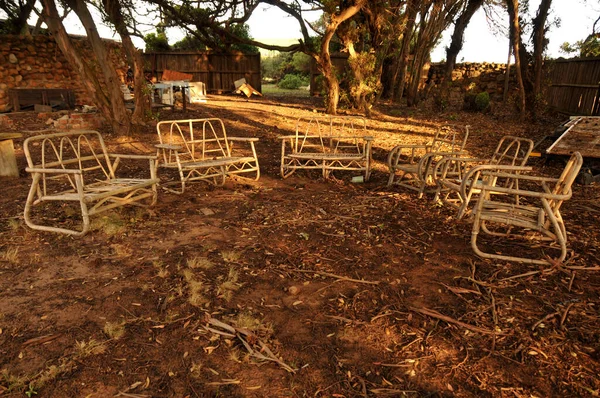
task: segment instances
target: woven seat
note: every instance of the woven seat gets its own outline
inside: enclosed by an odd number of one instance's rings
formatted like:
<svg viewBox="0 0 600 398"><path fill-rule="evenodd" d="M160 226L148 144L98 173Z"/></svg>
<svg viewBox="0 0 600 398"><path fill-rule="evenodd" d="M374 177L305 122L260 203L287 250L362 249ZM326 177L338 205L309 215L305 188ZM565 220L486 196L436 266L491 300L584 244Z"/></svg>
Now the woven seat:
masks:
<svg viewBox="0 0 600 398"><path fill-rule="evenodd" d="M543 254L534 256L522 257L498 252L497 247L491 252L484 252L477 243L481 232L487 235L504 237L539 246L540 240L551 243L544 249L559 253L555 260L563 261L567 254L567 233L560 209L564 201L568 200L572 194L571 187L583 163L582 155L576 151L571 157L559 178L547 178L524 174L507 173L501 170L487 170L482 173L484 183L475 210L471 241L472 247L477 255L487 258L538 264L550 264L548 251ZM495 178L513 180L514 184L509 186L492 185Z"/></svg>

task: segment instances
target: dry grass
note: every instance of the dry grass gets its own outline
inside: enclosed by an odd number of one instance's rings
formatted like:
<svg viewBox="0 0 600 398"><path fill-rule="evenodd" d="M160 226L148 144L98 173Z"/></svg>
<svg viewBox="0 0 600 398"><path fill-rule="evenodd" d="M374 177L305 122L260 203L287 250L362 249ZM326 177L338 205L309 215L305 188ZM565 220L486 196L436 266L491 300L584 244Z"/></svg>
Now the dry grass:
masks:
<svg viewBox="0 0 600 398"><path fill-rule="evenodd" d="M273 325L269 323L265 323L250 313L248 312L240 312L234 320L235 324L238 328L246 329L252 331L261 331L265 332L269 335L273 333Z"/></svg>
<svg viewBox="0 0 600 398"><path fill-rule="evenodd" d="M241 252L235 251L222 251L221 254L224 261L228 263L238 262L241 257Z"/></svg>
<svg viewBox="0 0 600 398"><path fill-rule="evenodd" d="M214 265L214 263L207 258L205 257L193 257L192 259L188 259L187 262L187 266L192 269L198 269L198 268L206 270L211 269Z"/></svg>
<svg viewBox="0 0 600 398"><path fill-rule="evenodd" d="M232 267L230 267L229 272L226 279L218 285L217 290L217 295L222 298L226 301L229 302L233 297L234 292L240 289L241 285L238 281L239 275L237 271Z"/></svg>
<svg viewBox="0 0 600 398"><path fill-rule="evenodd" d="M4 252L0 253L0 259L1 259L10 263L11 264L17 264L18 262L18 251L19 251L18 247L14 247L16 248L9 248L4 251Z"/></svg>
<svg viewBox="0 0 600 398"><path fill-rule="evenodd" d="M188 297L187 301L192 305L198 307L202 307L208 304L210 301L204 294L206 290L204 283L200 280L196 279L194 272L190 269L185 269L182 273L186 283L188 292Z"/></svg>
<svg viewBox="0 0 600 398"><path fill-rule="evenodd" d="M123 232L126 228L126 223L121 217L118 213L109 213L101 217L94 218L91 224L91 230L104 232L107 236L114 236L119 234Z"/></svg>
<svg viewBox="0 0 600 398"><path fill-rule="evenodd" d="M158 260L156 260L152 262L154 268L157 269L157 276L160 278L166 278L169 274L169 272L162 261Z"/></svg>
<svg viewBox="0 0 600 398"><path fill-rule="evenodd" d="M21 226L21 222L19 219L15 218L9 218L7 222L7 225L10 230L14 231L18 230Z"/></svg>
<svg viewBox="0 0 600 398"><path fill-rule="evenodd" d="M24 389L27 384L27 377L23 376L18 376L11 373L4 368L0 374L0 377L2 381L2 385L6 390L6 392L11 392L20 391Z"/></svg>
<svg viewBox="0 0 600 398"><path fill-rule="evenodd" d="M120 339L124 334L125 332L125 324L123 323L118 323L106 322L103 328L103 332L111 339L116 340Z"/></svg>
<svg viewBox="0 0 600 398"><path fill-rule="evenodd" d="M107 349L107 346L105 342L99 342L92 338L88 341L77 341L75 346L76 350L74 357L79 359L87 357L94 355L97 355L105 353Z"/></svg>

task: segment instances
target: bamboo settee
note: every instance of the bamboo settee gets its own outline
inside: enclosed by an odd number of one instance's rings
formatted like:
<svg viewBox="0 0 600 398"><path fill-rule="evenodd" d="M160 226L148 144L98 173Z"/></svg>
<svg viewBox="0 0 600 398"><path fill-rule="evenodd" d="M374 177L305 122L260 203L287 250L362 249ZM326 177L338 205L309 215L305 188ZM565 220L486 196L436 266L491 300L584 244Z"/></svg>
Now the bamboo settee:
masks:
<svg viewBox="0 0 600 398"><path fill-rule="evenodd" d="M82 236L90 230L90 217L110 209L126 205L146 206L155 204L157 196L156 156L114 154L108 152L101 134L96 131L74 131L29 137L24 142L24 150L28 166L25 170L32 175L32 183L25 203L24 218L27 225L33 229ZM67 223L48 217L43 214L51 202L62 204L60 208L68 219L70 214L65 205L72 203L77 205L81 220L81 227L66 226ZM123 177L117 177L117 171L123 159L130 161L147 161L149 168L145 177L132 176L129 172Z"/></svg>
<svg viewBox="0 0 600 398"><path fill-rule="evenodd" d="M256 181L261 176L255 146L259 138L239 137L228 137L223 120L216 118L208 118L206 119L195 119L162 121L157 124L157 131L160 143L156 145L158 152L158 168L176 170L179 182L173 182L180 185L180 190L168 189L172 192L179 193L184 193L187 182L192 181L204 181L218 185L223 185L228 176L250 173ZM246 144L246 151L234 149L235 142ZM166 181L164 186L172 185L173 181Z"/></svg>
<svg viewBox="0 0 600 398"><path fill-rule="evenodd" d="M361 171L364 175L364 181L368 181L371 173L371 154L373 137L367 134L366 122L364 118L358 117L336 116L319 116L307 118L301 118L297 120L295 134L279 137L281 141L281 162L280 171L282 178L286 178L299 169L309 169L321 170L324 178L328 178L333 171Z"/></svg>

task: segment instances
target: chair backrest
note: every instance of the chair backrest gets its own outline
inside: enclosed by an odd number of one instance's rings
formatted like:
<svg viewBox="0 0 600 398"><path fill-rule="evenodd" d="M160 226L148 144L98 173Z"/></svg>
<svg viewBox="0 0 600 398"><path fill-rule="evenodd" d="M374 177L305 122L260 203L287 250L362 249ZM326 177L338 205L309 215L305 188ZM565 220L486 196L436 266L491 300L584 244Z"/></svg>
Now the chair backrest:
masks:
<svg viewBox="0 0 600 398"><path fill-rule="evenodd" d="M497 165L501 165L524 166L526 163L533 149L534 143L532 140L524 138L511 136L504 136L499 142L491 159L490 160L490 164Z"/></svg>
<svg viewBox="0 0 600 398"><path fill-rule="evenodd" d="M296 122L294 149L299 152L310 150L309 147L319 147L321 151L331 147L331 137L339 138L348 137L367 136L366 121L364 117L348 116L338 116L328 115L326 116L314 116L306 118L300 117ZM354 140L350 140L352 144L354 147Z"/></svg>
<svg viewBox="0 0 600 398"><path fill-rule="evenodd" d="M180 145L184 149L178 153L181 162L204 160L222 157L229 157L231 153L230 145L227 139L226 130L222 120L217 118L208 118L206 119L192 119L182 120L162 121L157 124L157 131L159 138L161 144L165 144ZM170 159L165 159L165 162L170 163Z"/></svg>
<svg viewBox="0 0 600 398"><path fill-rule="evenodd" d="M103 138L98 131L72 131L29 137L24 142L24 151L29 168L50 169L78 169L83 171L84 183L114 178L114 173ZM76 188L75 181L71 175L65 174L56 174L50 175L42 174L44 190L52 182L56 187L50 190L61 189L58 185L68 184L74 189Z"/></svg>
<svg viewBox="0 0 600 398"><path fill-rule="evenodd" d="M468 138L470 126L465 126L464 130L455 128L447 125L441 127L436 133L431 144L431 152L457 153L463 150Z"/></svg>

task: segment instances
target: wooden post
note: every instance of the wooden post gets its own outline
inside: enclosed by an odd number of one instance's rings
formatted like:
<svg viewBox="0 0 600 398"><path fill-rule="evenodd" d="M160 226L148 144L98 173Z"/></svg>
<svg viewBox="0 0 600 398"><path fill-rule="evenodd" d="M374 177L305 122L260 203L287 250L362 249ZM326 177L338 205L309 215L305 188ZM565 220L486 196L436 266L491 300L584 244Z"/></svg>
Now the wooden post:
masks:
<svg viewBox="0 0 600 398"><path fill-rule="evenodd" d="M14 147L12 139L21 137L22 135L18 133L0 133L0 176L15 177L19 177L19 172L17 166L16 159L14 151Z"/></svg>

